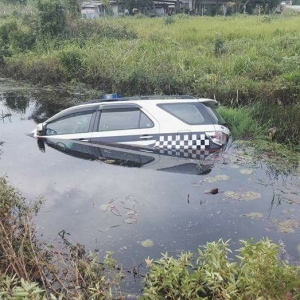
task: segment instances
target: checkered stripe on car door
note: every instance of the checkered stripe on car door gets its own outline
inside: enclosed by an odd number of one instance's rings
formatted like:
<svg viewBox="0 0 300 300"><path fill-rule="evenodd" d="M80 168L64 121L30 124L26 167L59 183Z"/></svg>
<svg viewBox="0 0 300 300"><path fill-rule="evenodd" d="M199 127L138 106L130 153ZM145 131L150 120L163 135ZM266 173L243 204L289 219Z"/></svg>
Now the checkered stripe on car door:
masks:
<svg viewBox="0 0 300 300"><path fill-rule="evenodd" d="M209 154L210 141L204 133L189 133L185 134L174 134L160 135L158 140L155 145L159 150L161 154L181 156L179 157L203 158Z"/></svg>

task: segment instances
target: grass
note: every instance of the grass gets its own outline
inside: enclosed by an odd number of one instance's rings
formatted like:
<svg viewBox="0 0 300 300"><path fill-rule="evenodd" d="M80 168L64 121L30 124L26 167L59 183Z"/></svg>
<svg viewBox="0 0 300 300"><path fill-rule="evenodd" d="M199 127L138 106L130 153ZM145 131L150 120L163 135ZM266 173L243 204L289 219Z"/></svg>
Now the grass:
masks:
<svg viewBox="0 0 300 300"><path fill-rule="evenodd" d="M122 91L123 95L160 93L173 94L181 93L216 98L226 105L243 105L259 100L272 99L273 101L298 102L298 72L297 59L300 46L297 35L299 27L299 16L271 15L267 16L235 16L226 18L222 17L172 17L174 21L167 25L164 18L136 18L132 17L110 19L106 18L94 21L73 20L68 22L69 32L64 40L56 39L47 40L37 38L34 48L26 52L13 51L5 60L4 73L15 78L26 78L32 82L44 84L75 80L103 90L108 93ZM25 31L26 23L18 28L21 32Z"/></svg>

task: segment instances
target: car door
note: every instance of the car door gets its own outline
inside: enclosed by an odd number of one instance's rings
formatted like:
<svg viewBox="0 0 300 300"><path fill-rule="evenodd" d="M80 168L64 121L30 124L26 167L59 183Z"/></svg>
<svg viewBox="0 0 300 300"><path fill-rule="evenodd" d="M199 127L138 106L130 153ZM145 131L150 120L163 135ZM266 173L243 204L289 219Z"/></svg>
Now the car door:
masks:
<svg viewBox="0 0 300 300"><path fill-rule="evenodd" d="M148 146L153 146L156 142L159 131L159 123L139 106L134 104L120 104L116 105L101 105L95 127L91 136L91 142L120 143L125 145Z"/></svg>

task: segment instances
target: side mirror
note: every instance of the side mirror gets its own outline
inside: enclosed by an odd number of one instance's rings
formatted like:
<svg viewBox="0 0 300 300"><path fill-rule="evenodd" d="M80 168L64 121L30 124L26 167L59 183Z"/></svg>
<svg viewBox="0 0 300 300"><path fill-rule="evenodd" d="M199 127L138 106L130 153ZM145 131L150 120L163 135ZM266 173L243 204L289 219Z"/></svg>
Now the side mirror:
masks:
<svg viewBox="0 0 300 300"><path fill-rule="evenodd" d="M39 123L36 128L36 134L39 135L43 135L43 132L44 128L43 123Z"/></svg>

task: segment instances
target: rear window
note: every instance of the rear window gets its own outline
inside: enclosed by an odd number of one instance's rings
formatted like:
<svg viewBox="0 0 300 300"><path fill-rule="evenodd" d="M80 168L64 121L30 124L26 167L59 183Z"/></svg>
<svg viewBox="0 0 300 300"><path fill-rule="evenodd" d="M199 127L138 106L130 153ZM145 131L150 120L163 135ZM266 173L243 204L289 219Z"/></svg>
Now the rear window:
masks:
<svg viewBox="0 0 300 300"><path fill-rule="evenodd" d="M222 125L226 125L226 123L224 119L222 117L217 111L215 107L212 107L214 106L208 103L203 103L205 106L208 112L211 116L216 122L218 124Z"/></svg>
<svg viewBox="0 0 300 300"><path fill-rule="evenodd" d="M167 104L159 104L158 106L172 115L185 123L192 125L199 125L204 124L211 123L211 121L207 113L203 107L200 103L169 103Z"/></svg>

